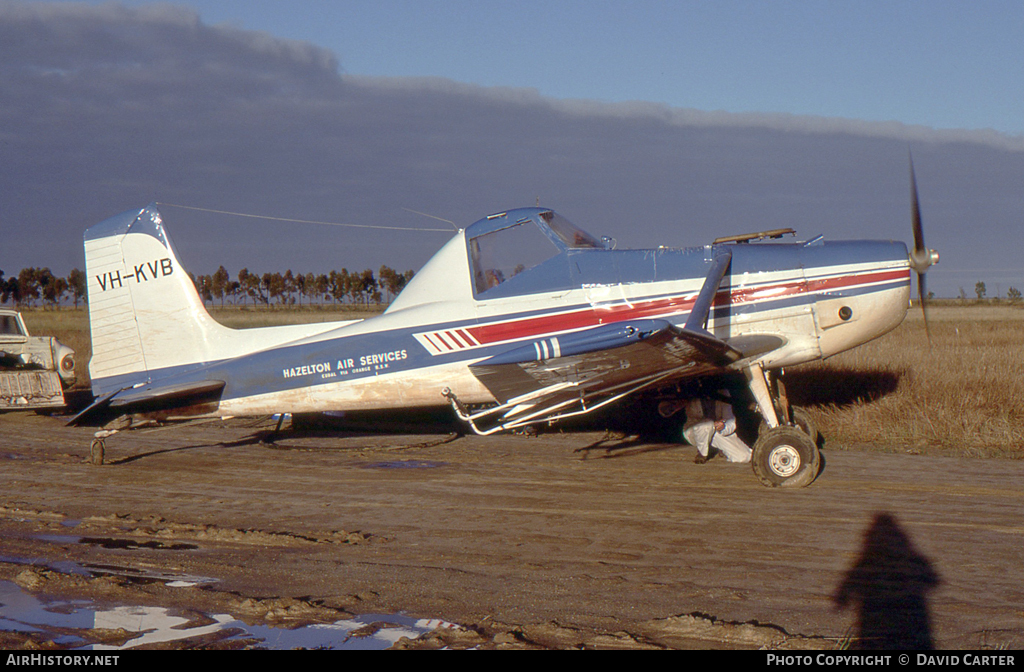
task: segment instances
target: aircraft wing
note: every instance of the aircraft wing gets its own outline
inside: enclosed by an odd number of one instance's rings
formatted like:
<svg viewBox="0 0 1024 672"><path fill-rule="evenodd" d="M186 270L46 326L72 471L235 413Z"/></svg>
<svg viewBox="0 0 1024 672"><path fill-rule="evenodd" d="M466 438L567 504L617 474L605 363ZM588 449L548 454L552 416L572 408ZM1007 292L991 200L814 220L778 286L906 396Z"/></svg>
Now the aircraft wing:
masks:
<svg viewBox="0 0 1024 672"><path fill-rule="evenodd" d="M615 323L564 336L547 338L500 354L472 365L472 372L502 404L528 403L530 407L558 405L559 400L635 390L650 384L722 372L736 361L769 351L783 344L783 339L771 335L748 337L731 342L723 341L704 331L678 327L664 320L639 320Z"/></svg>

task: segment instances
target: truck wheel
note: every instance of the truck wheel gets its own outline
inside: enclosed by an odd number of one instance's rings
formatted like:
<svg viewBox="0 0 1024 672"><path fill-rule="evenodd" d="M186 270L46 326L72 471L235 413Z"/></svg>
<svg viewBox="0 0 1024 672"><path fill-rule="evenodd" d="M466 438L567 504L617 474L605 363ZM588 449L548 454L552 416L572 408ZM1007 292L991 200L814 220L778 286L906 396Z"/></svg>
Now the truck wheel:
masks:
<svg viewBox="0 0 1024 672"><path fill-rule="evenodd" d="M794 427L780 426L762 431L754 445L751 463L755 474L761 483L769 487L805 487L816 479L820 466L820 455L817 447L808 435Z"/></svg>

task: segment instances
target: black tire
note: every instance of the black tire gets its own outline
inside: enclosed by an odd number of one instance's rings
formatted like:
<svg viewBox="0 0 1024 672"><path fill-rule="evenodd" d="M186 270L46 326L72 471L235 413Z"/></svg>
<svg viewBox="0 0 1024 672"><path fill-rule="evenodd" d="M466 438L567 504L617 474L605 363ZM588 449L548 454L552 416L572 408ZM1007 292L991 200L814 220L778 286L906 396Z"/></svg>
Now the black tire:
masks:
<svg viewBox="0 0 1024 672"><path fill-rule="evenodd" d="M807 411L802 408L793 406L791 409L791 414L794 425L810 437L815 446L821 447L820 435L813 421Z"/></svg>
<svg viewBox="0 0 1024 672"><path fill-rule="evenodd" d="M815 480L820 470L820 455L817 447L808 435L801 430L791 426L781 426L762 431L753 448L752 461L753 471L761 483L769 487L783 487L794 488L805 487Z"/></svg>
<svg viewBox="0 0 1024 672"><path fill-rule="evenodd" d="M821 447L821 438L816 426L807 411L800 407L792 406L790 410L792 423L791 426L801 430L810 437L815 446ZM759 425L758 436L760 436L769 429L767 423L762 420Z"/></svg>

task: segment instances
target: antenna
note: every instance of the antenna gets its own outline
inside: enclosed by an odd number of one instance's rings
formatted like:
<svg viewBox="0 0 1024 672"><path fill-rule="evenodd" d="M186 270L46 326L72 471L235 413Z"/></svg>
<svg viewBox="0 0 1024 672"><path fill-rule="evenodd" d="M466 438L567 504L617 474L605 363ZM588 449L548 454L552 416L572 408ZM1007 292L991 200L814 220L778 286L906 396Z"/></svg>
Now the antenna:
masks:
<svg viewBox="0 0 1024 672"><path fill-rule="evenodd" d="M412 213L424 216L433 219L451 224L457 232L461 230L455 223L449 220L422 212L408 208L403 207L402 209Z"/></svg>

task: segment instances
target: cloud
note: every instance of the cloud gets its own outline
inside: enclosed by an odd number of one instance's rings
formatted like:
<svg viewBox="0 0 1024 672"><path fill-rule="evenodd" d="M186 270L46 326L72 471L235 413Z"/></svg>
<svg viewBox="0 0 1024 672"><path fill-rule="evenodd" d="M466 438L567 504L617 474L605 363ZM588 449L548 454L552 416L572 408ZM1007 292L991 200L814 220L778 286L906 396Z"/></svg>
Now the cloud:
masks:
<svg viewBox="0 0 1024 672"><path fill-rule="evenodd" d="M613 235L622 246L702 245L718 235L791 226L804 236L909 238L907 146L913 146L930 244L941 250L944 260L928 279L937 292L957 293L954 275L943 288L942 268L1013 268L1022 241L1024 162L1021 139L984 131L952 131L852 120L685 110L652 103L609 103L545 98L532 89L473 86L442 79L384 79L342 75L335 55L314 45L224 26L205 26L192 11L169 5L128 8L116 5L0 3L0 237L0 267L10 273L26 266L49 266L61 274L81 264L81 231L102 219L152 201L297 219L435 228L436 222L405 211L405 207L466 224L492 212L542 201L599 235ZM183 261L195 273L207 273L224 263L233 274L240 268L321 272L335 268L419 267L444 241L444 235L279 224L168 208L164 215Z"/></svg>
<svg viewBox="0 0 1024 672"><path fill-rule="evenodd" d="M203 63L212 58L219 64L236 60L243 55L254 59L257 65L271 65L276 69L309 68L337 72L337 60L330 51L305 42L281 39L265 33L235 29L228 26L206 27L193 10L173 5L157 4L130 8L112 3L106 5L2 2L0 6L0 31L4 38L0 45L6 63L31 64L39 68L73 69L84 67L102 68L121 65L139 67L170 63L192 64Z"/></svg>
<svg viewBox="0 0 1024 672"><path fill-rule="evenodd" d="M592 100L547 98L533 88L485 87L438 78L424 77L417 78L349 77L350 81L359 82L365 85L411 92L429 90L455 95L471 96L506 104L528 106L544 106L570 116L615 118L626 121L655 120L672 126L695 127L756 128L796 133L834 134L841 133L864 137L900 140L906 142L951 143L963 142L980 144L1008 151L1024 151L1024 136L1015 136L988 129L938 129L892 121L869 121L843 118L775 113L737 113L673 107L663 103L644 101L632 101L612 103Z"/></svg>

